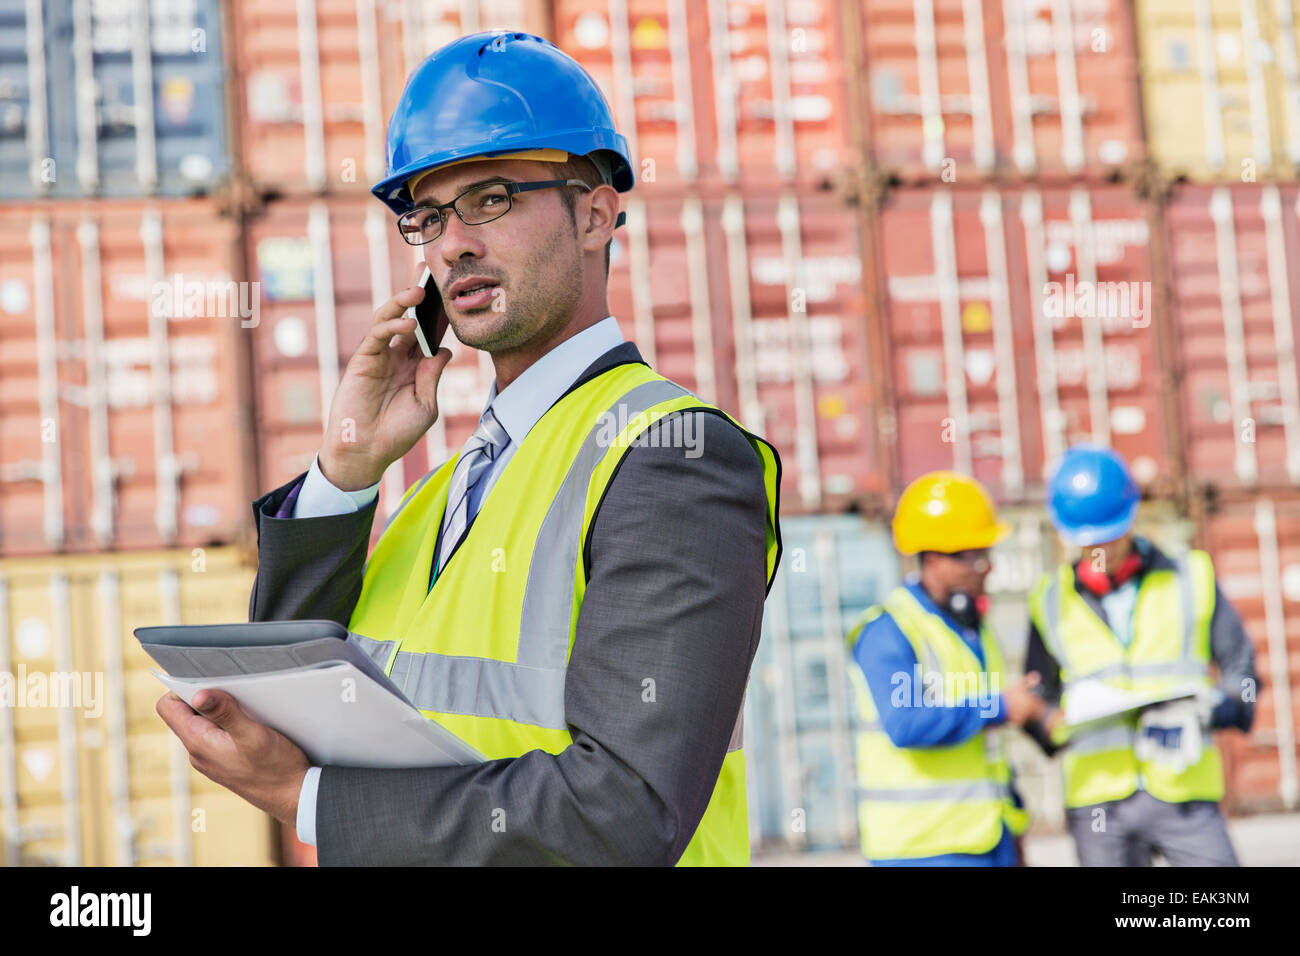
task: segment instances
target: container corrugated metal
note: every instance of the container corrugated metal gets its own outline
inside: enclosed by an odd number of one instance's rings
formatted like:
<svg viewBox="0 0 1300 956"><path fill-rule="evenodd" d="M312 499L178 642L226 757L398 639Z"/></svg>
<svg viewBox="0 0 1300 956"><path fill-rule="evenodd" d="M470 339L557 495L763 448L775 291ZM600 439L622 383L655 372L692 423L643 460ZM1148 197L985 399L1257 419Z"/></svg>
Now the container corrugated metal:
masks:
<svg viewBox="0 0 1300 956"><path fill-rule="evenodd" d="M663 189L628 202L628 227L617 236L609 283L609 306L651 367L724 409L774 444L782 458L782 513L837 510L883 492L885 480L879 469L868 354L859 224L856 211L823 194L718 191L675 195Z"/></svg>
<svg viewBox="0 0 1300 956"><path fill-rule="evenodd" d="M244 171L258 189L269 194L295 195L325 191L362 192L385 174L385 128L409 73L427 54L464 33L505 27L546 35L550 25L543 0L445 0L385 2L378 0L300 0L296 3L265 4L256 0L238 0L234 4L235 59L242 81L240 126Z"/></svg>
<svg viewBox="0 0 1300 956"><path fill-rule="evenodd" d="M231 173L226 118L221 10L219 0L182 0L165 4L4 0L0 5L0 198L166 195L183 196L212 192Z"/></svg>
<svg viewBox="0 0 1300 956"><path fill-rule="evenodd" d="M713 0L693 4L680 0L558 0L554 5L558 45L589 70L613 107L620 131L628 138L635 169L643 183L825 181L850 163L839 14L835 0L780 3L769 0Z"/></svg>
<svg viewBox="0 0 1300 956"><path fill-rule="evenodd" d="M1041 498L1044 473L1069 445L1088 439L1111 445L1128 457L1140 484L1157 489L1178 478L1166 419L1159 344L1156 335L1147 208L1122 187L962 189L937 188L890 191L879 216L897 411L896 450L900 485L930 470L952 468L978 477L1003 502Z"/></svg>
<svg viewBox="0 0 1300 956"><path fill-rule="evenodd" d="M204 200L83 202L36 207L10 206L0 213L0 554L142 548L232 542L247 528L251 456L246 448L244 324L257 322L256 289L238 284L238 230Z"/></svg>
<svg viewBox="0 0 1300 956"><path fill-rule="evenodd" d="M1028 179L1078 177L1096 180L1120 175L1140 162L1145 154L1136 80L1136 48L1129 4L1119 0L863 0L858 15L864 34L870 153L879 168L908 182L930 180L965 183L994 176Z"/></svg>
<svg viewBox="0 0 1300 956"><path fill-rule="evenodd" d="M1177 339L1182 367L1181 382L1189 472L1194 484L1232 492L1251 489L1300 486L1300 389L1295 352L1297 304L1300 295L1300 188L1268 184L1227 187L1181 186L1174 189L1166 209Z"/></svg>
<svg viewBox="0 0 1300 956"><path fill-rule="evenodd" d="M154 711L165 689L149 672L153 664L132 635L135 627L164 624L203 624L246 620L253 574L233 548L194 549L95 556L7 559L0 561L0 673L14 676L12 703L0 708L0 837L5 865L268 865L278 860L271 819L192 769L186 752ZM36 696L37 687L48 688L42 700Z"/></svg>
<svg viewBox="0 0 1300 956"><path fill-rule="evenodd" d="M1135 11L1141 51L1141 72L1151 156L1169 178L1187 177L1201 181L1246 182L1276 178L1294 179L1300 166L1300 74L1297 67L1297 13L1294 0L1265 3L1249 0L1138 0Z"/></svg>
<svg viewBox="0 0 1300 956"><path fill-rule="evenodd" d="M1297 770L1297 734L1300 729L1300 496L1294 491L1287 495L1265 495L1212 508L1204 515L1203 543L1214 561L1218 585L1239 613L1256 649L1256 669L1259 681L1254 725L1250 734L1227 733L1220 736L1227 760L1227 800L1235 811L1294 809L1300 808L1300 777Z"/></svg>
<svg viewBox="0 0 1300 956"><path fill-rule="evenodd" d="M806 516L782 520L783 558L765 607L762 638L752 667L746 705L744 739L747 760L751 843L756 850L856 848L858 844L853 732L859 721L847 668L855 665L845 651L844 635L866 608L883 599L898 580L898 562L887 527L852 516Z"/></svg>

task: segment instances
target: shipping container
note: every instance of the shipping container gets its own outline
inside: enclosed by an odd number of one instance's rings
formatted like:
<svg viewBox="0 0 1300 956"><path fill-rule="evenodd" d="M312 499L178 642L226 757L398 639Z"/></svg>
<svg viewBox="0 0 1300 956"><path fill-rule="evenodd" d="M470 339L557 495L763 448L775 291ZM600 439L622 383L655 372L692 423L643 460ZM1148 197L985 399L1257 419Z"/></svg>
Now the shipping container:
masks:
<svg viewBox="0 0 1300 956"><path fill-rule="evenodd" d="M1249 736L1233 731L1219 736L1226 755L1227 805L1236 812L1300 809L1300 775L1297 770L1297 731L1300 727L1300 496L1294 491L1287 495L1265 495L1230 503L1211 504L1203 513L1202 544L1213 558L1218 585L1240 615L1255 646L1258 686L1242 690L1256 695L1255 721Z"/></svg>
<svg viewBox="0 0 1300 956"><path fill-rule="evenodd" d="M878 443L868 351L859 221L855 210L823 194L707 191L676 196L661 188L652 200L630 199L626 235L617 235L609 282L609 305L648 363L664 375L734 415L744 426L773 442L782 459L782 513L840 510L877 497L886 489L877 456Z"/></svg>
<svg viewBox="0 0 1300 956"><path fill-rule="evenodd" d="M968 183L993 177L1042 180L1083 178L1094 181L1119 176L1135 168L1145 158L1130 4L1117 0L861 0L855 13L862 32L865 67L859 81L866 85L869 153L879 169L906 182L936 181Z"/></svg>
<svg viewBox="0 0 1300 956"><path fill-rule="evenodd" d="M1086 439L1113 446L1128 458L1141 486L1158 491L1177 481L1179 470L1167 410L1150 248L1149 210L1123 187L898 189L887 194L878 218L896 406L895 448L900 486L931 470L950 468L976 476L1002 501L1041 500L1045 474L1068 446Z"/></svg>
<svg viewBox="0 0 1300 956"><path fill-rule="evenodd" d="M426 56L462 34L491 29L514 29L544 35L550 31L546 4L540 0L314 0L275 4L238 0L233 5L236 68L241 79L240 130L244 171L258 190L266 194L291 196L324 192L363 192L385 175L385 140L388 121L402 91L407 76Z"/></svg>
<svg viewBox="0 0 1300 956"><path fill-rule="evenodd" d="M76 3L41 0L3 0L0 4L0 198L169 195L184 196L213 192L230 174L221 8L219 0L176 0L152 4L85 0Z"/></svg>
<svg viewBox="0 0 1300 956"><path fill-rule="evenodd" d="M554 5L557 44L591 72L614 110L619 129L627 137L635 170L642 183L744 182L748 184L792 182L807 184L830 180L851 163L846 108L846 81L836 0L803 0L797 4L764 0L713 0L693 4L680 0L558 0Z"/></svg>
<svg viewBox="0 0 1300 956"><path fill-rule="evenodd" d="M270 865L279 859L273 820L191 768L184 748L157 715L154 704L167 691L152 675L153 664L132 634L136 627L166 624L210 624L246 620L253 573L232 548L193 549L92 556L57 556L0 560L0 674L12 699L0 708L0 809L4 865Z"/></svg>
<svg viewBox="0 0 1300 956"><path fill-rule="evenodd" d="M1300 249L1300 190L1293 186L1251 184L1215 187L1183 185L1173 191L1165 212L1171 263L1175 329L1181 367L1181 391L1189 476L1194 485L1232 492L1244 489L1300 486L1300 390L1295 351Z"/></svg>
<svg viewBox="0 0 1300 956"><path fill-rule="evenodd" d="M239 281L238 231L206 201L104 201L0 208L0 553L11 554L196 545L235 541L250 525L251 454L247 442L246 340L258 318L258 290Z"/></svg>
<svg viewBox="0 0 1300 956"><path fill-rule="evenodd" d="M1140 47L1141 77L1151 156L1167 177L1226 182L1252 182L1278 178L1294 179L1300 166L1300 69L1297 54L1297 13L1294 0L1136 0L1136 18Z"/></svg>

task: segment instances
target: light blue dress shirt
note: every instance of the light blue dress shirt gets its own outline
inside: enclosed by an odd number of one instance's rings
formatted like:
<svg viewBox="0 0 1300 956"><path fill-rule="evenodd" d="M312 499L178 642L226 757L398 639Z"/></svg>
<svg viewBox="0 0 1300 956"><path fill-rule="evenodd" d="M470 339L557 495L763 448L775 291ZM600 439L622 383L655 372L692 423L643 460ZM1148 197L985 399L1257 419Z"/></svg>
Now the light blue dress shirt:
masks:
<svg viewBox="0 0 1300 956"><path fill-rule="evenodd" d="M531 365L514 381L498 394L495 378L483 411L491 408L510 439L470 494L469 515L474 516L483 500L518 447L540 418L596 359L625 341L616 319L609 316L562 342ZM367 506L378 494L379 483L358 491L346 492L332 485L320 471L315 459L299 493L293 516L299 518L351 513ZM321 768L312 766L305 776L300 793L296 823L299 841L315 846L316 803Z"/></svg>

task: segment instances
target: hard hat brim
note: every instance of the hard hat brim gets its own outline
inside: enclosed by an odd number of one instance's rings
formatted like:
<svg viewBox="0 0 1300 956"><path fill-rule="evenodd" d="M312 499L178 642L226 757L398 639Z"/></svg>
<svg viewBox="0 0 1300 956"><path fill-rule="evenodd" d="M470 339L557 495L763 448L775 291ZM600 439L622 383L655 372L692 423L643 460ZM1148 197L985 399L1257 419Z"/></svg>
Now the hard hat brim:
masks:
<svg viewBox="0 0 1300 956"><path fill-rule="evenodd" d="M538 137L525 138L509 143L501 142L483 143L423 156L395 171L371 188L371 193L399 216L413 208L414 204L406 182L419 173L469 158L490 158L541 148L562 150L574 155L584 155L601 149L616 155L612 167L612 184L618 192L629 192L636 183L628 161L628 150L625 137L608 130L576 129L551 133Z"/></svg>
<svg viewBox="0 0 1300 956"><path fill-rule="evenodd" d="M1049 516L1061 536L1071 545L1083 547L1107 543L1121 537L1131 529L1135 521L1140 502L1135 500L1120 517L1111 522L1099 524L1070 525L1063 521L1057 511L1049 504L1048 508Z"/></svg>
<svg viewBox="0 0 1300 956"><path fill-rule="evenodd" d="M1010 534L1011 526L1004 522L998 522L988 528L963 536L945 538L942 542L919 541L915 535L899 535L896 531L894 536L896 549L903 555L914 555L924 551L930 551L947 554L976 549L991 548Z"/></svg>

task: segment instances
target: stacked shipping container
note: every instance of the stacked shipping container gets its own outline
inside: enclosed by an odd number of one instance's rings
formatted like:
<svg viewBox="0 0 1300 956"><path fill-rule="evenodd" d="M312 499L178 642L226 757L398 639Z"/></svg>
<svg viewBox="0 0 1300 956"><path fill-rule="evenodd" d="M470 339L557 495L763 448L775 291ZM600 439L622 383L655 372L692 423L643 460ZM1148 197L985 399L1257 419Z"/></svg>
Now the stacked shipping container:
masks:
<svg viewBox="0 0 1300 956"><path fill-rule="evenodd" d="M1300 506L1300 388L1296 365L1298 250L1297 175L1300 171L1300 76L1297 72L1297 13L1294 2L1141 0L1136 6L1150 152L1155 163L1167 256L1172 357L1191 512L1199 517L1198 541L1214 558L1224 591L1241 613L1256 647L1260 683L1255 727L1250 735L1225 734L1230 808L1248 810L1297 807L1295 674L1300 668L1300 647L1294 639L1296 508Z"/></svg>
<svg viewBox="0 0 1300 956"><path fill-rule="evenodd" d="M141 625L242 620L252 573L237 547L248 532L253 473L248 391L247 340L258 323L257 291L243 283L242 236L220 197L236 167L230 155L222 5L212 0L159 3L0 3L0 216L0 667L6 682L0 717L0 851L6 864L268 864L278 856L270 818L189 769L187 756L153 709L163 692L131 632Z"/></svg>
<svg viewBox="0 0 1300 956"><path fill-rule="evenodd" d="M0 671L15 675L0 710L0 856L6 865L270 865L277 859L271 819L190 768L188 755L153 710L163 690L150 672L153 665L131 633L140 625L225 623L245 617L252 572L234 548L197 549L123 552L73 557L51 556L0 559Z"/></svg>

